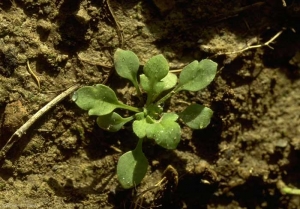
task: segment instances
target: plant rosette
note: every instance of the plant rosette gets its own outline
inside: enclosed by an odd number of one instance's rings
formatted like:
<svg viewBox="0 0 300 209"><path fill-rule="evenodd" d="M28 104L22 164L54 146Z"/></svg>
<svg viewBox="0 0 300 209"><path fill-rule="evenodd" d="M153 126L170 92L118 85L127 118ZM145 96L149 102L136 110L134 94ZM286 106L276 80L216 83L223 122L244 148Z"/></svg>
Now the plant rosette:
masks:
<svg viewBox="0 0 300 209"><path fill-rule="evenodd" d="M187 107L180 113L167 112L160 106L169 98L181 91L198 91L203 89L209 85L215 77L217 69L217 64L211 60L207 59L192 62L183 68L179 77L169 71L169 64L162 54L154 56L147 61L143 68L143 74L138 75L138 71L140 67L139 59L135 53L127 50L117 49L114 55L114 64L117 74L122 77L131 81L143 106L139 107L130 106L119 101L114 91L108 86L101 84L97 84L93 86L84 86L77 90L73 95L72 100L82 109L88 111L89 115L97 116L96 122L102 129L113 132L117 132L127 123L132 121L132 127L133 131L139 139L136 148L123 154L119 159L117 167L117 174L119 182L123 188L131 188L140 183L146 174L148 166L148 161L142 150L142 145L143 139L153 139L158 145L167 149L175 149L180 141L181 137L181 128L177 121L179 118L188 126L193 129L202 129L208 126L213 113L211 109L199 104L192 104ZM123 117L117 113L117 109L124 109L134 113L128 117ZM147 101L143 101L142 93L147 93Z"/></svg>

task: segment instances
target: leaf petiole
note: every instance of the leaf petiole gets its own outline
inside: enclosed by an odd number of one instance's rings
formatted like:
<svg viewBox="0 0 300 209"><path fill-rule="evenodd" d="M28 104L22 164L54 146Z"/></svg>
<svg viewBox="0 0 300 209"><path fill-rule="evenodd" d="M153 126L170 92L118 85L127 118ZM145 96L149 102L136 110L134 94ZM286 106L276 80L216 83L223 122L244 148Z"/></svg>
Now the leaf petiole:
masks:
<svg viewBox="0 0 300 209"><path fill-rule="evenodd" d="M173 90L168 93L160 99L154 103L157 105L158 105L162 104L173 95L176 93L177 93L176 90L178 88L174 88Z"/></svg>
<svg viewBox="0 0 300 209"><path fill-rule="evenodd" d="M139 108L128 105L121 103L119 107L123 109L124 109L134 112L138 113L143 111L143 109L141 108Z"/></svg>

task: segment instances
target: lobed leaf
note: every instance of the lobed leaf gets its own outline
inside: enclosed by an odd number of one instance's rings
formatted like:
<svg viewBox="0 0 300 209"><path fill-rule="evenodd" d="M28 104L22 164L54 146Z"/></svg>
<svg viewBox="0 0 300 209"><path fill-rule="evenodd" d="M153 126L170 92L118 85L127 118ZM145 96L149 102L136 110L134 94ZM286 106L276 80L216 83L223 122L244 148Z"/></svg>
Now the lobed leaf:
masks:
<svg viewBox="0 0 300 209"><path fill-rule="evenodd" d="M104 115L111 113L114 109L119 108L124 106L124 104L119 101L118 100L113 90L110 88L106 86L101 84L98 84L94 86L86 86L79 89L75 92L74 93L72 98L75 103L83 110L87 110L89 115L95 115L99 116Z"/></svg>
<svg viewBox="0 0 300 209"><path fill-rule="evenodd" d="M163 115L159 121L151 120L149 120L149 117L145 118L141 120L135 120L133 123L133 130L136 135L140 138L142 138L146 137L150 139L154 139L158 145L167 149L175 149L180 141L181 135L181 129L179 125L176 121L178 119L178 115L174 113L165 113Z"/></svg>
<svg viewBox="0 0 300 209"><path fill-rule="evenodd" d="M133 118L134 117L130 117L124 118L122 117L118 114L114 112L108 114L107 115L99 116L98 117L96 121L99 127L100 127L105 130L112 132L116 132L122 128L124 124L132 120Z"/></svg>
<svg viewBox="0 0 300 209"><path fill-rule="evenodd" d="M190 128L195 129L201 129L205 128L209 125L211 118L213 114L213 111L209 108L202 105L197 104L193 104L189 106L182 112L180 114L179 112L179 116Z"/></svg>
<svg viewBox="0 0 300 209"><path fill-rule="evenodd" d="M162 117L159 122L151 124L148 125L147 130L147 137L150 138L154 139L158 145L167 149L175 149L180 141L181 137L181 129L179 125L176 121L178 119L178 115L174 113L165 113Z"/></svg>
<svg viewBox="0 0 300 209"><path fill-rule="evenodd" d="M214 78L216 74L217 67L217 63L216 63L211 60L207 59L204 59L199 62L195 60L191 63L185 67L183 69L179 77L179 85L178 90L198 91L204 88L211 83L211 82Z"/></svg>
<svg viewBox="0 0 300 209"><path fill-rule="evenodd" d="M133 151L129 151L125 153L119 158L117 166L117 176L120 183L123 188L128 189L133 187L139 184L142 180L146 174L148 166L148 161L144 154L142 150L142 139L139 139L138 145L137 146Z"/></svg>

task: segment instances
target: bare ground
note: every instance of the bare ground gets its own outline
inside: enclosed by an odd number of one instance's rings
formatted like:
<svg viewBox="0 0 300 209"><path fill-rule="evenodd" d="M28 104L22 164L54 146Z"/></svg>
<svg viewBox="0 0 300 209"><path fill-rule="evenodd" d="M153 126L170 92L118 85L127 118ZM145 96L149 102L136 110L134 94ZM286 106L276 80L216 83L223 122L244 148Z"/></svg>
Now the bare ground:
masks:
<svg viewBox="0 0 300 209"><path fill-rule="evenodd" d="M82 0L1 0L0 5L0 148L4 146L12 134L36 112L60 93L74 84L89 85L104 82L117 90L119 98L129 104L134 100L130 85L112 73L112 56L117 47L134 51L143 63L152 56L161 53L169 60L171 69L179 69L195 59L210 58L219 64L218 73L213 83L205 91L194 93L184 92L165 105L175 111L180 111L189 103L198 102L208 106L215 111L209 128L199 131L193 131L183 126L182 140L176 150L165 150L149 142L145 144L144 151L149 160L150 166L146 177L140 185L130 190L123 190L118 184L115 173L118 157L135 146L136 139L129 126L117 133L108 133L97 127L94 119L76 107L69 97L45 114L15 143L2 160L0 172L0 208L211 208L300 208L300 196L281 194L282 183L294 188L299 188L300 130L300 43L299 34L300 4L296 1L268 0L264 1L244 0L239 1L177 0L148 1ZM267 47L262 44L279 34ZM28 72L27 61L37 78ZM246 48L255 45L262 45L256 48ZM167 180L159 183L165 176Z"/></svg>

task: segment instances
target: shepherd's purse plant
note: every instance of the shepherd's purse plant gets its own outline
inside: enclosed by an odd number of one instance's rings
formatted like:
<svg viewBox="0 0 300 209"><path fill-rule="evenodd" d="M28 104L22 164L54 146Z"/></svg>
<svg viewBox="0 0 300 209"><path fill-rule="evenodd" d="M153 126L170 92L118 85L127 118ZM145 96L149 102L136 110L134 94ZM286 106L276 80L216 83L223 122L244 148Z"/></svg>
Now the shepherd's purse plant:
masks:
<svg viewBox="0 0 300 209"><path fill-rule="evenodd" d="M142 143L144 139L153 139L158 145L167 149L175 149L180 141L181 137L181 128L177 121L179 118L188 126L193 129L204 129L210 122L213 112L210 108L197 104L192 104L179 113L169 112L164 111L162 106L167 99L181 91L198 91L209 85L216 75L217 64L210 59L204 59L199 62L195 60L183 68L178 79L176 75L170 72L168 62L162 54L154 56L147 61L143 68L143 73L138 76L138 72L140 65L137 55L131 51L117 49L114 55L114 65L118 75L131 81L136 90L137 96L140 100L142 105L138 107L130 106L119 101L114 91L109 87L103 84L99 84L92 86L85 86L77 90L72 97L73 101L82 109L88 111L89 115L97 116L96 122L102 129L113 132L120 130L127 123L133 120L132 127L133 131L139 140L135 149L127 152L120 157L117 166L117 174L119 182L123 188L131 188L140 183L145 176L148 166L148 161L142 150ZM115 111L118 108L127 110L133 114L128 117L123 117ZM143 101L142 93L147 93L147 101Z"/></svg>

